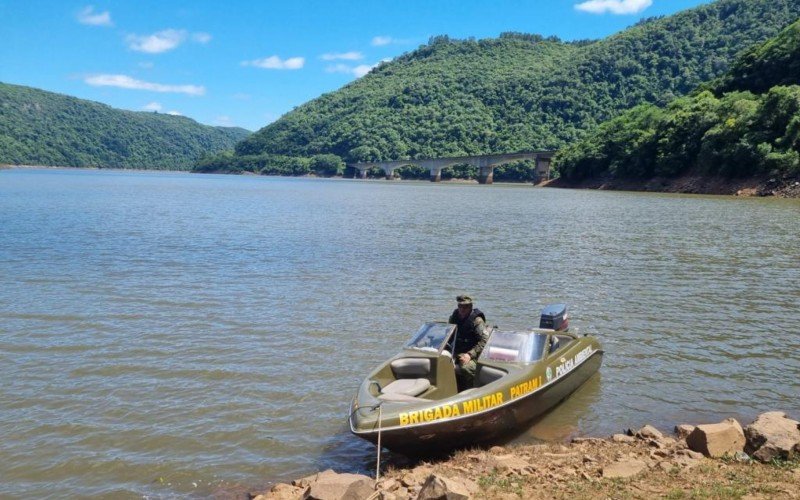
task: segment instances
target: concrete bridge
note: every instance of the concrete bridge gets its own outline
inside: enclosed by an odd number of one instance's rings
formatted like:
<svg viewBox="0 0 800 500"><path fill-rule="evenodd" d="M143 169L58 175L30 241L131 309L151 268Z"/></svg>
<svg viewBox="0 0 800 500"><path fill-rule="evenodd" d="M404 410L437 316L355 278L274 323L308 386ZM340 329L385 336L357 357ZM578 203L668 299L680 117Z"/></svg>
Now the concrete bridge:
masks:
<svg viewBox="0 0 800 500"><path fill-rule="evenodd" d="M441 171L447 167L462 164L468 164L479 168L479 184L493 184L493 171L496 166L522 160L534 160L536 164L535 169L537 175L543 179L549 179L550 173L550 162L556 151L535 151L506 154L493 154L474 156L436 158L429 159L400 160L377 162L369 162L349 164L348 166L358 170L360 178L364 179L370 169L379 168L385 172L387 179L393 179L395 169L409 165L416 165L430 170L430 178L432 182L441 182Z"/></svg>

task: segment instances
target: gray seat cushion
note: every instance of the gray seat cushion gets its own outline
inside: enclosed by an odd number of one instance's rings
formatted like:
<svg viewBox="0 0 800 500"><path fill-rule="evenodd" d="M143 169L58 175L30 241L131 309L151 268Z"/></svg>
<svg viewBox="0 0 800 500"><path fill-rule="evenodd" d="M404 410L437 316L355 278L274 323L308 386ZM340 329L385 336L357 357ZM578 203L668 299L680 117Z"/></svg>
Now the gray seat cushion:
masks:
<svg viewBox="0 0 800 500"><path fill-rule="evenodd" d="M391 367L396 379L407 378L421 378L426 377L430 374L431 368L431 361L427 358L400 358L391 362Z"/></svg>
<svg viewBox="0 0 800 500"><path fill-rule="evenodd" d="M431 385L429 379L420 378L415 379L402 379L396 380L383 387L381 392L384 394L396 394L408 396L418 396L427 390Z"/></svg>

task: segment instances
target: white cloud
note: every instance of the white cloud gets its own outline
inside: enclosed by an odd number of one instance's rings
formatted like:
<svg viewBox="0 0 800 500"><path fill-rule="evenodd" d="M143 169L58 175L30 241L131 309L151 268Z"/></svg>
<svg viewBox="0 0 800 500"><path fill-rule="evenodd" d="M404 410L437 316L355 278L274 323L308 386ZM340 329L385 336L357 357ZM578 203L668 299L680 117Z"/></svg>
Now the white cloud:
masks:
<svg viewBox="0 0 800 500"><path fill-rule="evenodd" d="M388 36L377 36L372 39L371 45L376 46L383 46L391 44L394 41L392 37Z"/></svg>
<svg viewBox="0 0 800 500"><path fill-rule="evenodd" d="M137 90L143 90L166 93L182 93L197 96L206 94L204 86L188 85L169 85L147 82L135 79L126 75L119 75L101 74L88 76L84 80L88 85L95 86L107 86Z"/></svg>
<svg viewBox="0 0 800 500"><path fill-rule="evenodd" d="M354 68L353 69L353 74L357 77L361 77L365 75L371 71L376 65L359 65Z"/></svg>
<svg viewBox="0 0 800 500"><path fill-rule="evenodd" d="M575 5L575 9L597 14L601 14L609 12L620 15L627 14L634 14L642 11L652 5L652 0L589 0Z"/></svg>
<svg viewBox="0 0 800 500"><path fill-rule="evenodd" d="M161 103L155 102L151 102L149 103L143 107L143 110L150 111L157 111L155 112L161 111L162 107Z"/></svg>
<svg viewBox="0 0 800 500"><path fill-rule="evenodd" d="M364 57L362 53L355 51L343 53L327 53L322 55L320 59L328 61L339 60L360 60Z"/></svg>
<svg viewBox="0 0 800 500"><path fill-rule="evenodd" d="M244 61L240 64L243 66L252 66L267 69L294 70L303 68L306 59L302 57L294 57L283 60L276 55L268 57L249 61Z"/></svg>
<svg viewBox="0 0 800 500"><path fill-rule="evenodd" d="M326 68L326 72L332 73L336 73L351 74L358 78L363 76L378 65L359 65L355 67L339 63L341 64L330 65Z"/></svg>
<svg viewBox="0 0 800 500"><path fill-rule="evenodd" d="M235 93L232 97L237 100L241 100L246 101L251 100L252 96L249 94L240 92L239 93Z"/></svg>
<svg viewBox="0 0 800 500"><path fill-rule="evenodd" d="M192 36L192 41L196 42L197 43L205 44L209 42L212 38L210 34L202 32L197 32L199 33L193 33Z"/></svg>
<svg viewBox="0 0 800 500"><path fill-rule="evenodd" d="M82 24L97 26L113 26L113 25L109 11L94 13L94 6L88 6L81 10L77 17L78 21Z"/></svg>
<svg viewBox="0 0 800 500"><path fill-rule="evenodd" d="M188 39L196 43L205 44L211 41L211 34L200 32L190 34L185 30L167 29L148 35L128 35L126 39L130 49L135 51L149 53L161 53L174 49L183 43Z"/></svg>
<svg viewBox="0 0 800 500"><path fill-rule="evenodd" d="M182 116L184 115L180 112L175 110L170 110L172 111L168 111L166 114L174 116Z"/></svg>
<svg viewBox="0 0 800 500"><path fill-rule="evenodd" d="M149 35L129 35L127 38L129 48L135 51L150 53L160 53L171 50L175 48L185 41L187 34L185 30L180 30L168 29Z"/></svg>

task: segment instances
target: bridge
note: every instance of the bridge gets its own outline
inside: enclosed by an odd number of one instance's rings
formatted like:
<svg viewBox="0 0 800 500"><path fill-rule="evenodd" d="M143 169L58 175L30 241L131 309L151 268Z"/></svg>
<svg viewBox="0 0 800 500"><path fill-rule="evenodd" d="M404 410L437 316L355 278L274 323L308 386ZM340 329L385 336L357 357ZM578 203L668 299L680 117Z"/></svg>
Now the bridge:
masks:
<svg viewBox="0 0 800 500"><path fill-rule="evenodd" d="M360 178L364 179L370 169L378 168L384 171L387 179L393 179L395 170L401 167L411 165L417 165L430 171L430 178L432 182L440 182L442 170L450 166L464 164L471 165L479 169L479 184L493 184L493 171L496 166L522 160L535 160L535 173L542 179L550 179L550 162L556 151L539 151L525 152L506 154L492 154L473 156L435 158L427 159L403 160L355 163L347 165L359 171Z"/></svg>

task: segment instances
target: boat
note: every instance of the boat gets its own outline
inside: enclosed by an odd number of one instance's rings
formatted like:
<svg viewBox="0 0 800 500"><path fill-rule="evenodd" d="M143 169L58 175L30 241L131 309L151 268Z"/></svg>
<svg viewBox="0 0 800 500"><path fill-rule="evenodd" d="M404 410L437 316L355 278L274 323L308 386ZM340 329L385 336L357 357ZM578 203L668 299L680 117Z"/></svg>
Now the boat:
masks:
<svg viewBox="0 0 800 500"><path fill-rule="evenodd" d="M350 407L349 423L352 434L393 451L407 455L420 455L487 443L524 431L536 419L565 399L599 370L604 353L596 337L570 332L566 304L552 304L543 309L538 328L521 331L503 331L495 327L490 329L488 341L478 359L474 386L458 392L453 356L449 349L454 343L455 325L439 322L425 322L398 353L371 372L360 385Z"/></svg>

